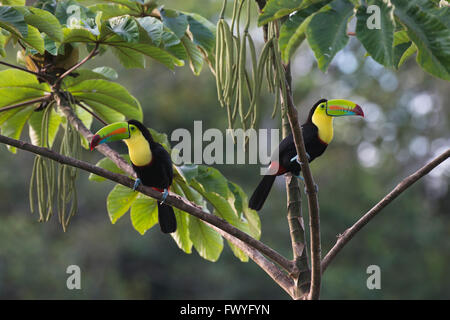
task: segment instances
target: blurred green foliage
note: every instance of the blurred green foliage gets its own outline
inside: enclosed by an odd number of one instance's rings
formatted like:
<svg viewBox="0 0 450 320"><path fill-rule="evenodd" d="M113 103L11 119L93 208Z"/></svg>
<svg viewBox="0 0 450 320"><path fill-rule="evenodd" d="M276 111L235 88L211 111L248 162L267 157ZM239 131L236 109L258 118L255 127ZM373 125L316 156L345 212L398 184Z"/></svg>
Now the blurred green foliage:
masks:
<svg viewBox="0 0 450 320"><path fill-rule="evenodd" d="M113 184L89 182L87 174L82 173L78 183L80 204L78 214L74 217L67 233L62 232L56 221L45 224L37 223L37 216L30 216L28 205L28 182L32 164L32 155L19 151L15 157L0 145L0 298L132 299L285 299L289 298L271 279L252 262L240 263L227 246L218 262L212 263L199 258L196 252L189 255L182 253L173 241L154 228L142 236L131 228L130 219L124 218L112 226L106 211L105 199ZM303 44L292 63L295 100L300 109L300 118L305 119L311 105L320 98L347 98L360 103L366 114L365 120L339 119L335 120L335 139L323 157L312 163L312 169L320 189L319 193L323 254L334 244L336 237L376 203L404 177L422 165L442 148L450 146L449 115L447 104L450 97L448 82L434 78L427 74L411 59L396 72L385 69L369 58L364 57L365 50L352 38L349 46L337 55L327 74L318 71L312 52ZM359 233L340 254L324 274L322 293L323 299L450 299L450 217L449 160L403 194ZM116 68L119 74L118 82L125 86L141 102L146 125L169 135L176 128L193 129L193 120L203 120L203 128L226 129L226 113L217 103L214 79L209 70L204 69L199 77L194 77L188 67L169 70L155 63L145 70L122 69L111 55L101 58L104 65ZM285 201L284 179L279 177L261 215L262 231L261 240L290 258L291 252L287 222L284 215ZM218 165L218 169L229 179L238 183L250 195L260 178L258 165ZM166 6L199 13L215 21L220 1L169 0ZM82 291L66 289L66 268L72 264L80 265L82 275ZM381 268L381 290L368 290L366 268L373 263ZM279 120L270 119L271 96L263 97L267 105L259 121L259 128L279 128ZM101 159L101 154L84 152L83 158L93 163ZM95 59L89 63L91 67L100 65ZM116 150L123 152L123 146L117 145Z"/></svg>

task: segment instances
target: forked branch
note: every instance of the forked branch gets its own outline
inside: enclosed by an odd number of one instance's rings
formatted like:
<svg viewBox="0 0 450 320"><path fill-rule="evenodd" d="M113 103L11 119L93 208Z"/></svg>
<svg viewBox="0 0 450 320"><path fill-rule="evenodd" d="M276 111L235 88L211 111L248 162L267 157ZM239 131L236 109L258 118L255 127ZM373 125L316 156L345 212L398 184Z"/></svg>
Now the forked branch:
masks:
<svg viewBox="0 0 450 320"><path fill-rule="evenodd" d="M353 237L384 208L388 205L401 194L412 185L450 157L450 149L448 149L441 154L412 174L404 179L389 193L379 202L356 222L356 223L339 236L337 242L324 258L322 262L322 271L323 273L336 256Z"/></svg>

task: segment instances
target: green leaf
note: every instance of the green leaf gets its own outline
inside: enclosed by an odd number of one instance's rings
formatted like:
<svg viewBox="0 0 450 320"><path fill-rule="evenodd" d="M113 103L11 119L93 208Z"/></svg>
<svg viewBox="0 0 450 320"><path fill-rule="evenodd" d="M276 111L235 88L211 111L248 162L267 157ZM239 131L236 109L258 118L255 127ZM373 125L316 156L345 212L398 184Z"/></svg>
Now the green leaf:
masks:
<svg viewBox="0 0 450 320"><path fill-rule="evenodd" d="M63 28L63 43L80 42L87 42L89 43L97 41L97 37L92 34L88 29L82 28Z"/></svg>
<svg viewBox="0 0 450 320"><path fill-rule="evenodd" d="M5 6L24 6L26 2L26 0L2 0L2 5Z"/></svg>
<svg viewBox="0 0 450 320"><path fill-rule="evenodd" d="M129 68L139 67L141 68L145 67L145 61L143 55L150 57L159 62L165 65L170 69L172 69L176 66L183 66L184 62L178 59L171 54L157 47L151 45L139 43L135 44L124 42L114 42L114 40L109 39L105 44L109 45L115 49L115 53L124 67Z"/></svg>
<svg viewBox="0 0 450 320"><path fill-rule="evenodd" d="M0 28L3 28L19 36L26 37L28 34L28 26L24 19L24 16L16 9L9 6L0 6Z"/></svg>
<svg viewBox="0 0 450 320"><path fill-rule="evenodd" d="M356 14L357 20L356 33L357 37L374 60L383 65L390 68L394 67L394 53L393 44L395 25L393 12L394 8L389 0L372 0L367 1L367 5L360 5ZM368 20L374 13L367 13L367 7L374 4L380 8L380 29L368 29Z"/></svg>
<svg viewBox="0 0 450 320"><path fill-rule="evenodd" d="M0 54L2 57L6 57L6 55L5 46L7 42L7 37L0 31Z"/></svg>
<svg viewBox="0 0 450 320"><path fill-rule="evenodd" d="M181 38L181 41L185 49L188 56L190 67L193 72L195 75L199 75L202 69L203 63L203 56L201 52L193 42L185 36Z"/></svg>
<svg viewBox="0 0 450 320"><path fill-rule="evenodd" d="M28 45L32 48L36 50L41 54L44 54L45 50L45 47L44 40L41 35L38 29L30 25L28 25L28 33L27 37L23 38L22 40Z"/></svg>
<svg viewBox="0 0 450 320"><path fill-rule="evenodd" d="M193 243L190 237L189 223L191 218L190 215L176 208L173 208L175 213L177 224L177 228L176 232L170 234L180 249L189 254L192 252Z"/></svg>
<svg viewBox="0 0 450 320"><path fill-rule="evenodd" d="M170 9L166 9L162 8L164 9L160 9L161 16L163 21L163 24L168 28L180 39L181 39L186 31L187 30L188 24L187 16L175 10Z"/></svg>
<svg viewBox="0 0 450 320"><path fill-rule="evenodd" d="M134 191L133 190L122 185L117 184L109 194L107 198L107 209L111 222L114 224L128 211L135 200L139 193Z"/></svg>
<svg viewBox="0 0 450 320"><path fill-rule="evenodd" d="M337 52L341 50L348 43L347 28L348 21L353 13L353 4L347 0L334 0L323 8L313 16L307 27L306 33L308 42L315 55L320 69L325 72Z"/></svg>
<svg viewBox="0 0 450 320"><path fill-rule="evenodd" d="M87 7L89 8L88 9L94 12L102 12L102 19L107 20L114 17L125 15L133 15L135 12L128 7L120 4L110 3L98 3Z"/></svg>
<svg viewBox="0 0 450 320"><path fill-rule="evenodd" d="M391 0L395 6L394 13L406 28L409 37L417 47L418 52L416 59L417 63L426 71L435 76L446 80L450 80L450 29L436 16L423 9L418 5L422 1L412 0Z"/></svg>
<svg viewBox="0 0 450 320"><path fill-rule="evenodd" d="M129 16L122 16L118 17L110 18L105 25L112 31L116 34L122 39L130 43L137 43L139 39L139 31L138 24L135 19Z"/></svg>
<svg viewBox="0 0 450 320"><path fill-rule="evenodd" d="M31 105L22 109L7 119L3 124L1 128L1 134L5 136L10 137L17 140L20 139L21 134L24 126L35 109ZM8 145L9 152L16 153L16 148Z"/></svg>
<svg viewBox="0 0 450 320"><path fill-rule="evenodd" d="M197 218L192 216L189 220L189 231L192 242L194 247L202 258L214 262L218 260L223 249L223 240L220 234L208 226L202 221Z"/></svg>
<svg viewBox="0 0 450 320"><path fill-rule="evenodd" d="M68 88L67 89L73 96L89 105L96 112L103 113L103 110L96 108L100 105L113 110L122 114L126 117L131 119L135 119L142 121L143 116L141 107L137 99L132 96L124 87L119 84L113 82L97 79L92 80L86 80Z"/></svg>
<svg viewBox="0 0 450 320"><path fill-rule="evenodd" d="M142 194L140 194L133 203L131 207L130 216L133 227L142 235L148 230L158 223L158 209L156 200L146 196Z"/></svg>
<svg viewBox="0 0 450 320"><path fill-rule="evenodd" d="M42 123L43 111L38 112L33 112L28 121L29 127L29 134L32 144L39 146L42 146L41 141ZM52 108L50 115L49 121L48 132L48 139L49 147L51 148L58 132L60 125L62 121L63 117L61 116Z"/></svg>
<svg viewBox="0 0 450 320"><path fill-rule="evenodd" d="M198 15L187 15L187 19L189 26L189 30L192 34L193 38L193 42L197 45L203 48L206 52L211 53L215 46L215 38L214 31L210 30L211 26L205 24L205 19L209 24L210 22L204 18L201 21L198 17Z"/></svg>
<svg viewBox="0 0 450 320"><path fill-rule="evenodd" d="M261 26L269 22L287 15L297 10L302 4L303 0L268 0L261 13L258 19L258 26Z"/></svg>
<svg viewBox="0 0 450 320"><path fill-rule="evenodd" d="M16 7L16 9L22 13L24 17L26 23L35 27L41 32L46 33L52 40L56 41L61 42L63 38L62 28L58 20L54 15L49 12L45 10L40 9L31 7Z"/></svg>
<svg viewBox="0 0 450 320"><path fill-rule="evenodd" d="M92 71L101 75L108 79L112 80L116 80L118 78L118 74L116 70L110 67L104 66L102 67L98 67L93 69Z"/></svg>
<svg viewBox="0 0 450 320"><path fill-rule="evenodd" d="M410 40L406 30L395 32L394 37L394 67L397 69L412 55L417 52L417 48L415 44Z"/></svg>
<svg viewBox="0 0 450 320"><path fill-rule="evenodd" d="M164 28L163 23L159 20L153 17L140 17L142 18L137 18L137 20L141 27L145 30L155 46L159 46L161 42L162 38L163 28Z"/></svg>
<svg viewBox="0 0 450 320"><path fill-rule="evenodd" d="M280 29L279 44L280 49L282 58L285 63L288 63L295 51L300 45L306 37L305 32L309 22L312 18L314 13L330 2L332 0L323 0L304 9L300 10L289 16Z"/></svg>
<svg viewBox="0 0 450 320"><path fill-rule="evenodd" d="M124 173L110 158L106 157L96 163L96 166L100 167L109 171L114 172L112 173L124 174ZM105 178L91 173L89 176L89 180L91 181L102 182L108 180ZM121 154L121 157L125 159L128 162L130 162L128 154Z"/></svg>
<svg viewBox="0 0 450 320"><path fill-rule="evenodd" d="M49 85L45 83L39 83L35 76L23 71L15 69L8 69L6 70L0 71L0 108L24 102L38 98L43 97L51 91ZM10 117L11 117L25 107L19 107L8 111L0 112L0 126Z"/></svg>
<svg viewBox="0 0 450 320"><path fill-rule="evenodd" d="M259 239L261 235L261 224L259 216L257 212L253 210L248 207L248 198L247 196L240 186L232 182L228 181L228 185L230 190L233 194L235 199L234 204L235 209L236 208L237 212L241 212L248 224L249 228L249 234L256 239Z"/></svg>

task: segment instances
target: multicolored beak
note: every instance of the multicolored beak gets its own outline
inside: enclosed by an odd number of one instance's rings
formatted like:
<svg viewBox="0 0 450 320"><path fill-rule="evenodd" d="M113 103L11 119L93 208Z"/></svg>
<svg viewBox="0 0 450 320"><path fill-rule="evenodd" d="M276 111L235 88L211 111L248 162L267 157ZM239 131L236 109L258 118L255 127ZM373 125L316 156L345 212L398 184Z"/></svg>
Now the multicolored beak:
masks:
<svg viewBox="0 0 450 320"><path fill-rule="evenodd" d="M126 139L130 138L131 135L129 129L129 124L126 122L117 122L104 127L97 132L94 136L91 141L90 146L91 151L98 145L105 143L110 142Z"/></svg>
<svg viewBox="0 0 450 320"><path fill-rule="evenodd" d="M364 117L364 113L361 107L357 104L351 101L346 100L342 99L334 99L332 100L328 100L327 103L326 111L327 115L335 117L344 116L360 116Z"/></svg>

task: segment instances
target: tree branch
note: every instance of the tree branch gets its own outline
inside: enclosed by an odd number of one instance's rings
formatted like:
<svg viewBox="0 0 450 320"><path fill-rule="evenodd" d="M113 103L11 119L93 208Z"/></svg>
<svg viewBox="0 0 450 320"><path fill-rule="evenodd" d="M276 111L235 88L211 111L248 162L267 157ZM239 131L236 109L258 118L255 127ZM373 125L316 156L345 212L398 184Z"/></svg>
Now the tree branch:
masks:
<svg viewBox="0 0 450 320"><path fill-rule="evenodd" d="M226 239L232 243L240 249L262 269L286 292L290 295L292 299L296 299L295 290L295 284L293 280L283 272L273 263L269 260L257 250L238 239L232 236L226 232L208 223L207 224L218 232Z"/></svg>
<svg viewBox="0 0 450 320"><path fill-rule="evenodd" d="M223 219L202 210L202 208L174 193L170 193L164 202L209 223L257 250L268 257L289 272L292 272L295 267L292 263L277 252L263 243L253 238L246 233L236 228ZM130 188L134 187L134 180L124 175L111 172L107 170L83 161L62 155L49 149L36 146L25 142L0 135L0 143L6 144L46 157L62 164L69 165L100 176L112 181ZM146 186L140 185L136 190L148 196L161 201L164 194Z"/></svg>
<svg viewBox="0 0 450 320"><path fill-rule="evenodd" d="M358 232L382 210L402 193L417 181L427 174L436 167L450 157L450 149L447 149L446 151L412 174L404 179L389 193L379 202L363 216L352 226L346 230L343 234L339 235L336 243L330 251L326 255L322 262L322 271L323 273L336 256L355 235Z"/></svg>
<svg viewBox="0 0 450 320"><path fill-rule="evenodd" d="M287 113L297 153L301 162L301 169L305 181L309 212L309 217L311 244L311 284L308 299L318 299L320 295L321 277L321 254L320 231L320 223L318 197L315 183L310 169L302 132L298 118L298 113L295 107L292 90L289 81L286 81L287 93ZM290 78L290 73L287 65L286 70L286 76Z"/></svg>
<svg viewBox="0 0 450 320"><path fill-rule="evenodd" d="M305 231L301 203L301 193L297 178L292 176L291 174L285 174L285 180L287 195L287 216L293 254L293 260L300 273L291 275L294 279L295 284L294 289L294 299L302 298L308 294L311 281L311 271L309 267L308 260ZM282 117L282 126L283 138L289 135L291 131L289 122L286 117ZM289 66L287 66L286 80L289 85L291 85L292 80ZM283 99L283 95L280 89L280 98ZM282 104L286 104L285 103L282 99Z"/></svg>
<svg viewBox="0 0 450 320"><path fill-rule="evenodd" d="M93 50L82 60L73 66L61 75L60 75L53 86L55 88L59 88L59 86L62 80L68 75L85 63L93 57L93 56L97 54L97 50L99 46L99 43L97 42Z"/></svg>
<svg viewBox="0 0 450 320"><path fill-rule="evenodd" d="M0 109L0 113L6 111L17 108L40 102L47 101L45 100L50 100L51 96L51 94L49 94L49 95L30 100L16 104L4 107Z"/></svg>
<svg viewBox="0 0 450 320"><path fill-rule="evenodd" d="M0 64L13 68L29 73L35 75L37 77L42 79L46 81L47 79L44 75L21 67L16 65L10 64L6 62L0 61Z"/></svg>
<svg viewBox="0 0 450 320"><path fill-rule="evenodd" d="M73 110L67 101L63 100L64 98L59 95L56 95L55 98L58 106L73 127L82 135L89 141L91 141L93 134L83 123L75 114ZM115 151L105 144L103 144L96 147L96 149L104 155L112 160L118 167L128 175L136 178L136 174L131 166Z"/></svg>

